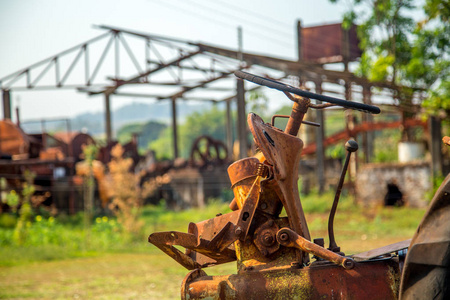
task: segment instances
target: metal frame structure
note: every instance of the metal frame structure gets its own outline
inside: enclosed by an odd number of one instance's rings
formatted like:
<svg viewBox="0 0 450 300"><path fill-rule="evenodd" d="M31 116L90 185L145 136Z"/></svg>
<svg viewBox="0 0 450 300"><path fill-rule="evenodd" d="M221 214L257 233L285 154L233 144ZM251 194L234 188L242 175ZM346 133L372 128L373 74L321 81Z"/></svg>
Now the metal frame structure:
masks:
<svg viewBox="0 0 450 300"><path fill-rule="evenodd" d="M105 122L107 141L110 142L112 138L110 102L112 96L143 97L171 101L174 156L178 157L176 104L178 100L206 100L227 103L227 146L231 148L232 144L231 115L231 101L236 98L237 106L237 123L244 129L237 132L241 151L240 157L245 157L246 134L245 89L239 80L237 84L230 84L230 79L235 81L232 73L236 70L245 68L254 73L266 73L279 78L294 76L299 79L300 84L311 87L317 94L325 93L342 97L348 100L358 99L367 104L372 103L372 95L380 92L395 100L396 87L386 83L373 83L364 78L358 77L349 71L346 59L344 71L329 70L321 63L304 61L300 58L296 61L233 50L190 41L107 26L97 26L108 32L11 74L0 79L0 86L2 90L4 118L11 118L11 91L70 88L93 95L103 94L105 101ZM323 174L324 147L321 143L324 136L323 126L316 133L319 174ZM151 89L150 92L141 93L122 91L126 86L135 88L144 86ZM145 44L142 51L138 53L138 47L131 46L130 42ZM366 137L364 147L370 151L372 138ZM298 27L299 47L301 44L301 27L300 22ZM98 80L102 69L106 82ZM317 118L323 120L323 115L319 111ZM113 68L108 72L103 71L108 66ZM106 63L107 58L112 58L112 63ZM122 61L129 60L125 68ZM54 79L49 79L51 72ZM95 57L94 52L101 53ZM366 120L372 120L369 115ZM78 68L78 75L74 70Z"/></svg>

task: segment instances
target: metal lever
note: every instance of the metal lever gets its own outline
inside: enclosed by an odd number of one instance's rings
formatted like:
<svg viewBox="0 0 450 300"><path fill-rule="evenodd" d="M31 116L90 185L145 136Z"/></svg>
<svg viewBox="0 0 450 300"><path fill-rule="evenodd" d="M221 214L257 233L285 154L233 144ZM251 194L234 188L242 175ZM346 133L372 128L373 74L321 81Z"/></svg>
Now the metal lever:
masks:
<svg viewBox="0 0 450 300"><path fill-rule="evenodd" d="M324 248L316 244L312 243L306 239L296 233L292 230L288 228L283 228L278 231L277 236L277 241L282 245L288 247L293 247L314 255L334 263L343 267L346 269L351 269L355 267L355 262L350 258L345 257Z"/></svg>
<svg viewBox="0 0 450 300"><path fill-rule="evenodd" d="M353 140L350 140L345 143L345 147L347 151L347 154L340 178L336 192L334 200L330 213L328 223L329 242L330 242L329 246L329 250L336 252L340 252L340 247L338 247L335 241L334 232L334 219L338 204L344 181L348 167L350 159L351 153L358 151L358 146L357 142Z"/></svg>

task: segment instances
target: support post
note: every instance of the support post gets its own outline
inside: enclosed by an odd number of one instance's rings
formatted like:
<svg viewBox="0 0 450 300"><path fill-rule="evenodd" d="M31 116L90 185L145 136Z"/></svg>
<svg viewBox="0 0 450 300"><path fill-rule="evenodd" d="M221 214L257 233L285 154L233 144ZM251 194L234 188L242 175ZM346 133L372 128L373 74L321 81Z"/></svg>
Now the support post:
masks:
<svg viewBox="0 0 450 300"><path fill-rule="evenodd" d="M11 101L10 90L3 89L2 91L3 107L3 118L6 119L11 119Z"/></svg>
<svg viewBox="0 0 450 300"><path fill-rule="evenodd" d="M227 100L226 103L226 144L228 151L228 153L229 157L233 157L233 131L231 113L231 100Z"/></svg>
<svg viewBox="0 0 450 300"><path fill-rule="evenodd" d="M297 45L298 57L298 61L302 61L303 59L302 39L302 27L301 20L298 20L297 23Z"/></svg>
<svg viewBox="0 0 450 300"><path fill-rule="evenodd" d="M110 144L112 140L112 135L111 118L110 99L110 94L106 93L104 94L105 98L105 122L106 140L107 144Z"/></svg>
<svg viewBox="0 0 450 300"><path fill-rule="evenodd" d="M364 155L364 162L366 163L370 163L373 157L374 151L374 139L375 135L373 131L362 132L363 143ZM371 93L370 86L363 86L363 102L366 104L371 104ZM362 113L363 118L364 122L371 123L373 123L373 115L368 113Z"/></svg>
<svg viewBox="0 0 450 300"><path fill-rule="evenodd" d="M342 34L341 47L342 57L344 65L344 71L348 72L348 65L350 58L350 47L349 34L349 30L342 28L341 29Z"/></svg>
<svg viewBox="0 0 450 300"><path fill-rule="evenodd" d="M178 158L179 156L178 147L178 143L177 124L177 115L176 98L172 98L171 100L172 110L172 129L173 137L172 135L173 145L173 149L174 159Z"/></svg>
<svg viewBox="0 0 450 300"><path fill-rule="evenodd" d="M443 171L442 165L443 167L442 150L441 152L442 146L442 134L441 121L436 117L431 116L428 121L429 122L428 126L430 131L430 148L432 164L431 163L433 177L441 176Z"/></svg>
<svg viewBox="0 0 450 300"><path fill-rule="evenodd" d="M325 180L326 182L325 173L325 151L324 146L325 132L324 111L319 108L316 112L316 122L322 126L316 128L316 152L317 172L319 188L319 194L323 193L325 189ZM317 81L319 82L315 82L315 89L317 94L322 94L322 81Z"/></svg>
<svg viewBox="0 0 450 300"><path fill-rule="evenodd" d="M242 79L237 79L237 123L238 127L239 153L239 158L245 158L247 153L247 129L245 105L245 92L244 83Z"/></svg>

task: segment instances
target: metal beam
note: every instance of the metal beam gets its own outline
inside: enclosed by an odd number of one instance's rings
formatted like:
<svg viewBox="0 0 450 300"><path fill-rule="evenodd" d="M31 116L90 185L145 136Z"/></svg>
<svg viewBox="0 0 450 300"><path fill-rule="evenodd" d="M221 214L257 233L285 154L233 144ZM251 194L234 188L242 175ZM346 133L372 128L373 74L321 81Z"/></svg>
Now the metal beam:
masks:
<svg viewBox="0 0 450 300"><path fill-rule="evenodd" d="M182 90L170 96L171 97L176 97L174 98L182 97L184 93L185 93L197 88L202 88L206 85L215 81L225 78L234 73L234 71L229 72L223 73L222 74L222 75L203 81L198 84L194 86L183 87Z"/></svg>
<svg viewBox="0 0 450 300"><path fill-rule="evenodd" d="M237 87L237 93L236 97L237 103L237 127L239 146L239 158L241 159L247 157L247 124L246 120L245 101L245 92L244 81L241 79L236 79Z"/></svg>
<svg viewBox="0 0 450 300"><path fill-rule="evenodd" d="M432 165L431 163L433 177L440 176L442 175L443 170L442 145L442 134L441 121L436 117L431 116L428 121L429 123L428 127L430 131L429 135L431 140L429 142L431 155Z"/></svg>
<svg viewBox="0 0 450 300"><path fill-rule="evenodd" d="M325 124L324 111L321 109L316 109L316 122L322 126L316 128L316 156L317 170L317 174L319 189L318 191L320 194L324 192L325 188L325 180L326 182L325 173L325 150L324 146L325 132ZM317 94L322 94L322 82L318 80L315 84L315 90Z"/></svg>
<svg viewBox="0 0 450 300"><path fill-rule="evenodd" d="M367 132L362 132L363 141L364 155L364 159L365 163L370 163L372 159L374 151L374 133L371 131ZM363 103L367 104L371 104L372 103L371 98L372 94L369 86L363 86ZM373 123L373 116L372 114L362 113L362 117L364 121L365 122L369 123Z"/></svg>
<svg viewBox="0 0 450 300"><path fill-rule="evenodd" d="M298 55L297 53L298 59L298 61L302 61L303 59L302 39L302 25L300 20L298 20L297 23L297 49Z"/></svg>
<svg viewBox="0 0 450 300"><path fill-rule="evenodd" d="M104 94L105 100L105 124L106 140L107 144L111 143L112 139L112 135L111 118L110 99L110 94L106 93Z"/></svg>
<svg viewBox="0 0 450 300"><path fill-rule="evenodd" d="M151 98L159 100L170 100L173 99L169 96L164 96L157 94L149 94L129 93L116 92L112 94L116 96L128 97L149 98ZM182 98L178 98L178 99L183 100L202 101L206 101L219 102L218 100L210 98L211 97L187 97L183 96Z"/></svg>
<svg viewBox="0 0 450 300"><path fill-rule="evenodd" d="M183 60L187 59L201 53L201 51L196 51L190 53L186 55L183 55L176 59L168 63L161 64L154 68L136 76L135 76L123 81L118 81L115 86L111 86L106 88L104 92L112 93L116 91L120 86L130 83L133 83L140 82L140 79L158 71L162 70L167 67L171 66L176 65Z"/></svg>
<svg viewBox="0 0 450 300"><path fill-rule="evenodd" d="M172 127L173 137L172 135L173 147L174 159L178 158L179 156L178 146L177 121L177 115L176 98L172 98L171 100L172 110Z"/></svg>
<svg viewBox="0 0 450 300"><path fill-rule="evenodd" d="M231 100L227 100L229 101L226 101L226 143L229 155L229 157L233 157L233 128L232 124L231 107Z"/></svg>
<svg viewBox="0 0 450 300"><path fill-rule="evenodd" d="M370 84L374 86L387 88L396 90L398 88L386 82L373 82L371 83L365 78L358 77L354 74L348 71L344 72L324 69L320 64L302 61L294 61L273 57L249 53L243 53L243 60L249 65L258 65L285 72L288 75L298 76L300 71L307 80L314 81L319 80L336 83L340 80L344 80L356 83L360 85ZM230 58L237 59L238 57L238 51L217 47L199 43L197 46L204 52L211 53Z"/></svg>

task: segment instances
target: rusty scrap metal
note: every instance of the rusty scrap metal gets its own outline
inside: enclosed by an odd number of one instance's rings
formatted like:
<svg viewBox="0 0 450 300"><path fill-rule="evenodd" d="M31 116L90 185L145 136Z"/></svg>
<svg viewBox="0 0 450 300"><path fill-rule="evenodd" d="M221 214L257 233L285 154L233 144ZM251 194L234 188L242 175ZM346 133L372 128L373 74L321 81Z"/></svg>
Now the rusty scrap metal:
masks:
<svg viewBox="0 0 450 300"><path fill-rule="evenodd" d="M444 136L442 140L444 144L448 145L449 147L450 145L450 137L446 136Z"/></svg>
<svg viewBox="0 0 450 300"><path fill-rule="evenodd" d="M329 105L313 106L308 98L286 93L294 103L287 127L283 131L265 122L255 114L249 114L247 121L259 152L252 157L242 159L232 164L228 169L234 197L230 207L233 211L202 222L189 224L188 233L172 232L153 233L148 240L191 271L182 282L181 299L280 299L301 298L316 299L320 298L337 299L398 299L401 258L391 254L404 249L406 241L350 257L343 256L334 239L333 221L350 156L357 148L356 142L350 140L346 145L348 153L331 211L329 225L330 249L326 249L322 238L316 238L312 244L298 190L298 169L303 143L297 136L303 119L309 108L321 109ZM237 260L237 274L222 276L209 276L201 269L233 260ZM343 106L375 113L380 110L372 106L348 102ZM187 249L184 254L173 246L181 246ZM280 88L275 81L269 80L272 88ZM279 217L283 206L288 217ZM258 77L258 84L265 85L265 81ZM289 90L297 91L292 86Z"/></svg>
<svg viewBox="0 0 450 300"><path fill-rule="evenodd" d="M226 276L201 276L196 272L190 272L183 282L182 291L182 299L296 299L379 299L385 300L398 298L398 282L400 273L396 259L389 259L369 261L356 263L354 268L350 270L326 262L305 268L293 268L289 266L282 268L270 268L262 271L250 268L240 273Z"/></svg>
<svg viewBox="0 0 450 300"><path fill-rule="evenodd" d="M282 245L288 247L293 247L314 255L341 266L347 269L352 269L355 264L353 259L345 257L324 248L316 244L312 243L288 228L282 228L277 234L277 241Z"/></svg>
<svg viewBox="0 0 450 300"><path fill-rule="evenodd" d="M191 147L190 156L189 162L191 166L204 167L211 164L223 164L227 162L228 156L228 150L225 144L221 141L205 135L202 135L195 139Z"/></svg>

